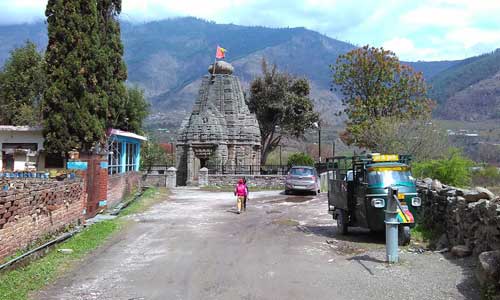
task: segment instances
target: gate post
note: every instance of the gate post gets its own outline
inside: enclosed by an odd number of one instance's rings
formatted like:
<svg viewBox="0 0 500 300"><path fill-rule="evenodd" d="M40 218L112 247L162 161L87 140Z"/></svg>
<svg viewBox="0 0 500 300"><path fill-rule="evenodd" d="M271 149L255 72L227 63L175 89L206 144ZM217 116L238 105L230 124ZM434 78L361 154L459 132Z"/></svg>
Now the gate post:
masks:
<svg viewBox="0 0 500 300"><path fill-rule="evenodd" d="M206 167L199 169L199 181L198 183L200 187L207 186L209 184L208 175L208 169Z"/></svg>
<svg viewBox="0 0 500 300"><path fill-rule="evenodd" d="M176 186L176 174L177 170L175 167L171 167L167 169L166 176L166 187L169 188L175 188Z"/></svg>
<svg viewBox="0 0 500 300"><path fill-rule="evenodd" d="M397 219L397 203L394 198L398 196L398 190L392 187L388 187L388 191L387 204L385 212L386 236L386 258L388 263L397 263L399 259L398 256L398 230L399 222Z"/></svg>

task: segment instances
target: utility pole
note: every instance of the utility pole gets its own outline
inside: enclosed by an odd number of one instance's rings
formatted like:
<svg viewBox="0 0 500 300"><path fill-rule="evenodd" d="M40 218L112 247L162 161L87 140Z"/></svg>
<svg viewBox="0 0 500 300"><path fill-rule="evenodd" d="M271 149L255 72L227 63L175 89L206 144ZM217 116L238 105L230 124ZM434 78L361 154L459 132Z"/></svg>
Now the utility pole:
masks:
<svg viewBox="0 0 500 300"><path fill-rule="evenodd" d="M321 131L321 125L319 120L318 122L314 122L313 125L315 127L318 129L318 150L319 162L321 163Z"/></svg>
<svg viewBox="0 0 500 300"><path fill-rule="evenodd" d="M321 151L321 126L319 121L318 124L318 143L319 159L320 164L322 160Z"/></svg>

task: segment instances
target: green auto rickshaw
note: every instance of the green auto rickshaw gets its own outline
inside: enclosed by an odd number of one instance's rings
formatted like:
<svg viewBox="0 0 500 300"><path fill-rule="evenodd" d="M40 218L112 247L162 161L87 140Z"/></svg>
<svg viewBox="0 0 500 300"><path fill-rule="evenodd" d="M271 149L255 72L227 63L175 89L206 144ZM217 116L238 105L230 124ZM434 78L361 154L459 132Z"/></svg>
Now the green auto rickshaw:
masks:
<svg viewBox="0 0 500 300"><path fill-rule="evenodd" d="M410 243L410 229L415 223L415 217L422 202L417 193L415 181L411 174L410 163L411 157L407 155L388 154L368 154L366 155L357 155L350 157L340 156L327 159L328 171L328 208L329 212L337 222L337 228L340 234L347 235L349 227L356 227L367 228L374 232L381 232L385 230L385 211L387 203L388 191L387 187L392 186L398 190L398 217L399 223L398 232L400 246Z"/></svg>

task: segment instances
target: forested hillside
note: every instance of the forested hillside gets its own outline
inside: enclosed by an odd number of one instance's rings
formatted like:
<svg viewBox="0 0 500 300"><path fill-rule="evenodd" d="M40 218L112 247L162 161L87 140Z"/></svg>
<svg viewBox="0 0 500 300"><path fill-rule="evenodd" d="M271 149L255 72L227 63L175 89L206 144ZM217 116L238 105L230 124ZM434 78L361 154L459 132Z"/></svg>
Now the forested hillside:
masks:
<svg viewBox="0 0 500 300"><path fill-rule="evenodd" d="M462 120L482 120L494 118L500 118L500 49L495 50L497 51L479 56L466 59L460 62L438 74L430 80L430 96L439 103L437 115L444 118Z"/></svg>
<svg viewBox="0 0 500 300"><path fill-rule="evenodd" d="M188 17L145 23L133 23L122 22L122 37L125 48L125 59L128 69L128 84L141 86L154 106L152 120L163 120L168 123L168 127L176 127L180 121L191 108L196 96L200 78L207 73L207 66L213 62L215 49L218 44L228 49L226 60L234 65L235 73L246 87L252 78L260 74L260 62L264 56L270 63L276 63L280 69L310 79L313 97L319 110L325 115L330 115L341 108L338 95L330 91L332 74L328 65L335 63L337 56L354 48L351 44L336 40L304 28L273 28L240 26L228 24L218 24L194 18ZM427 81L432 84L431 97L437 100L440 105L439 114L449 118L458 118L468 111L458 111L474 105L476 92L463 91L478 83L488 85L491 91L487 93L478 92L483 98L482 103L490 104L490 94L495 92L496 80L481 82L492 77L499 71L500 61L500 51L460 61L416 62L406 62L418 71L422 71ZM8 56L10 50L28 40L33 40L40 50L44 50L46 46L46 25L42 22L32 24L0 26L0 65ZM164 113L169 113L167 121Z"/></svg>

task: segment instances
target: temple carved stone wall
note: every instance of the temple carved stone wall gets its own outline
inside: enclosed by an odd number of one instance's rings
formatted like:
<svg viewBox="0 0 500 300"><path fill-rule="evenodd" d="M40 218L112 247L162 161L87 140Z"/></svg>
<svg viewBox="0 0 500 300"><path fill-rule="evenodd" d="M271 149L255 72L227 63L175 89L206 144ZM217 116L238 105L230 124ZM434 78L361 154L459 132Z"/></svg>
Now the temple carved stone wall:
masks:
<svg viewBox="0 0 500 300"><path fill-rule="evenodd" d="M199 91L198 97L195 103L191 114L182 123L177 140L177 153L176 162L178 171L177 180L177 185L195 185L198 181L198 169L212 165L223 165L227 166L242 165L260 165L261 138L259 126L255 115L249 111L239 79L233 75L233 66L223 61L217 61L214 73L212 64L209 68L209 74L204 76Z"/></svg>

